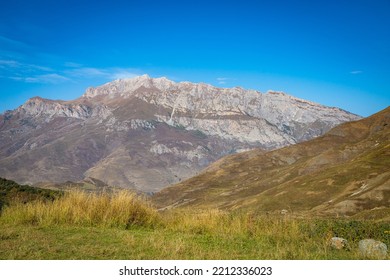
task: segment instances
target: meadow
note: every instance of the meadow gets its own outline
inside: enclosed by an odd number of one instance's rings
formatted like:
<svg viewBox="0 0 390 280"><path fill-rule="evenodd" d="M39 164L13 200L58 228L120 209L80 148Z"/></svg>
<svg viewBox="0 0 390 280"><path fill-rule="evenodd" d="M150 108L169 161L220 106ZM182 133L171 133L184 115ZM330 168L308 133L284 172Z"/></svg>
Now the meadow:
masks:
<svg viewBox="0 0 390 280"><path fill-rule="evenodd" d="M87 193L80 191L69 191L53 199L36 199L30 202L14 200L2 208L0 219L0 259L190 259L363 259L357 248L360 239L371 238L382 241L390 248L390 224L384 221L314 218L301 218L288 215L268 215L259 213L231 211L227 212L213 209L202 210L190 208L167 210L159 213L147 200L128 191L120 191L112 193ZM349 246L345 249L339 250L329 247L329 239L334 236L339 236L348 240Z"/></svg>

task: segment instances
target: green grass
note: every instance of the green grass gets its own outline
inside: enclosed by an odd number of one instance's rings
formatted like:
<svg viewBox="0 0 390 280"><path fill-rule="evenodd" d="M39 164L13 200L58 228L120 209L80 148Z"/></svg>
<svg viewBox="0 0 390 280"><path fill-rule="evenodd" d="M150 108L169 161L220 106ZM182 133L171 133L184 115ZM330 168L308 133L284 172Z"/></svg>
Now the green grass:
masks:
<svg viewBox="0 0 390 280"><path fill-rule="evenodd" d="M0 259L330 259L354 259L359 257L356 253L344 251L330 251L320 238L318 245L314 242L309 243L303 238L292 243L289 238L269 235L256 236L234 235L218 235L196 232L182 232L160 229L147 230L143 229L124 230L113 228L62 226L41 227L37 226L19 226L15 227L4 227L0 236L1 249L0 254Z"/></svg>
<svg viewBox="0 0 390 280"><path fill-rule="evenodd" d="M290 217L266 216L242 212L225 212L217 210L197 210L189 209L173 210L157 213L147 202L131 193L122 191L112 194L88 194L80 192L70 192L52 201L42 201L36 200L29 203L15 203L4 208L0 217L0 259L219 259L361 259L357 247L358 241L364 238L374 238L390 245L390 229L389 224L371 221L360 221L317 219L299 219ZM333 235L347 238L351 246L349 250L336 250L329 247L328 242Z"/></svg>

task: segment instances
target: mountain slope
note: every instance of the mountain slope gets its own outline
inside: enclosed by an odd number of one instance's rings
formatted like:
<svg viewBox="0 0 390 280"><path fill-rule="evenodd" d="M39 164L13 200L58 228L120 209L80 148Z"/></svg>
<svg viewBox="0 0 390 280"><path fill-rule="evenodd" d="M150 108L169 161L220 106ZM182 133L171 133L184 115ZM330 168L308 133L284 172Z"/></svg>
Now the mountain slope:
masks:
<svg viewBox="0 0 390 280"><path fill-rule="evenodd" d="M334 128L324 135L312 140L280 149L268 152L257 151L234 155L222 159L212 165L201 174L172 187L163 190L154 196L155 203L161 208L192 206L203 207L215 207L223 209L248 209L260 211L272 211L279 212L283 210L302 213L313 213L327 215L366 215L371 210L390 214L390 106L388 108L366 119L343 124Z"/></svg>
<svg viewBox="0 0 390 280"><path fill-rule="evenodd" d="M95 178L111 186L126 187L149 192L155 192L166 186L197 174L202 169L223 156L240 151L258 148L269 150L303 141L321 135L336 125L348 121L359 119L359 117L340 109L327 107L281 93L271 92L264 94L256 91L239 88L224 89L204 84L195 84L187 82L176 83L164 78L153 79L145 75L131 79L117 80L95 88L89 88L84 95L73 101L46 100L38 97L32 98L18 108L0 115L0 176L15 180L21 183L80 181L86 178Z"/></svg>

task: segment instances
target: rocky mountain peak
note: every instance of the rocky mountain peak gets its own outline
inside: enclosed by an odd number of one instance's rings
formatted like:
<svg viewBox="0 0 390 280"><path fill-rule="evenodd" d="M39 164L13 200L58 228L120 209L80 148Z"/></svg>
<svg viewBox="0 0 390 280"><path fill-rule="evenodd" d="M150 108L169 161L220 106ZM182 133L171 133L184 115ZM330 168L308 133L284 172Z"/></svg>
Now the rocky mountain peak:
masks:
<svg viewBox="0 0 390 280"><path fill-rule="evenodd" d="M23 183L32 183L49 180L54 181L81 180L86 177L93 177L111 185L133 187L140 190L153 191L193 175L222 156L240 151L256 148L270 150L308 140L323 134L333 127L341 123L359 119L359 117L337 108L331 108L307 101L279 92L269 92L265 94L255 90L244 89L240 87L228 88L220 88L204 83L174 82L164 77L152 78L146 74L142 76L112 81L101 86L88 88L82 97L72 101L49 100L38 97L31 98L17 109L0 116L0 176L5 176Z"/></svg>
<svg viewBox="0 0 390 280"><path fill-rule="evenodd" d="M120 97L127 97L131 96L133 92L141 88L148 89L153 89L162 91L167 90L175 85L175 82L171 81L164 77L156 78L152 78L145 74L145 75L124 79L120 79L110 82L98 87L91 87L87 89L83 97L88 98L93 98L99 96L107 97L111 98Z"/></svg>

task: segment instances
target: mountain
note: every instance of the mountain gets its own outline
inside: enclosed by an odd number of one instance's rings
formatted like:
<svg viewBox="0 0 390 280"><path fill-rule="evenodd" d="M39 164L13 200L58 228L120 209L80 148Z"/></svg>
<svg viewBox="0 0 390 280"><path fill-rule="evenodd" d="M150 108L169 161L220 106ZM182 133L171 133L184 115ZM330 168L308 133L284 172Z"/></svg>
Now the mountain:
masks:
<svg viewBox="0 0 390 280"><path fill-rule="evenodd" d="M388 108L370 117L357 121L342 124L332 129L324 135L315 139L268 152L257 150L228 156L211 165L201 174L174 186L165 189L155 195L154 200L158 207L163 208L194 206L203 208L236 209L275 213L292 213L333 216L358 216L363 217L385 215L390 219L390 106Z"/></svg>
<svg viewBox="0 0 390 280"><path fill-rule="evenodd" d="M266 151L301 142L319 136L340 123L356 120L360 117L337 108L327 107L278 92L261 93L257 91L238 88L218 88L207 84L184 82L176 83L165 78L154 78L145 75L133 78L117 80L95 88L88 88L80 98L70 101L49 100L38 97L31 98L21 106L0 116L0 176L25 184L33 184L39 182L50 182L59 183L68 181L97 180L113 186L133 188L147 192L155 192L164 187L195 175L211 163L228 154L258 148Z"/></svg>

